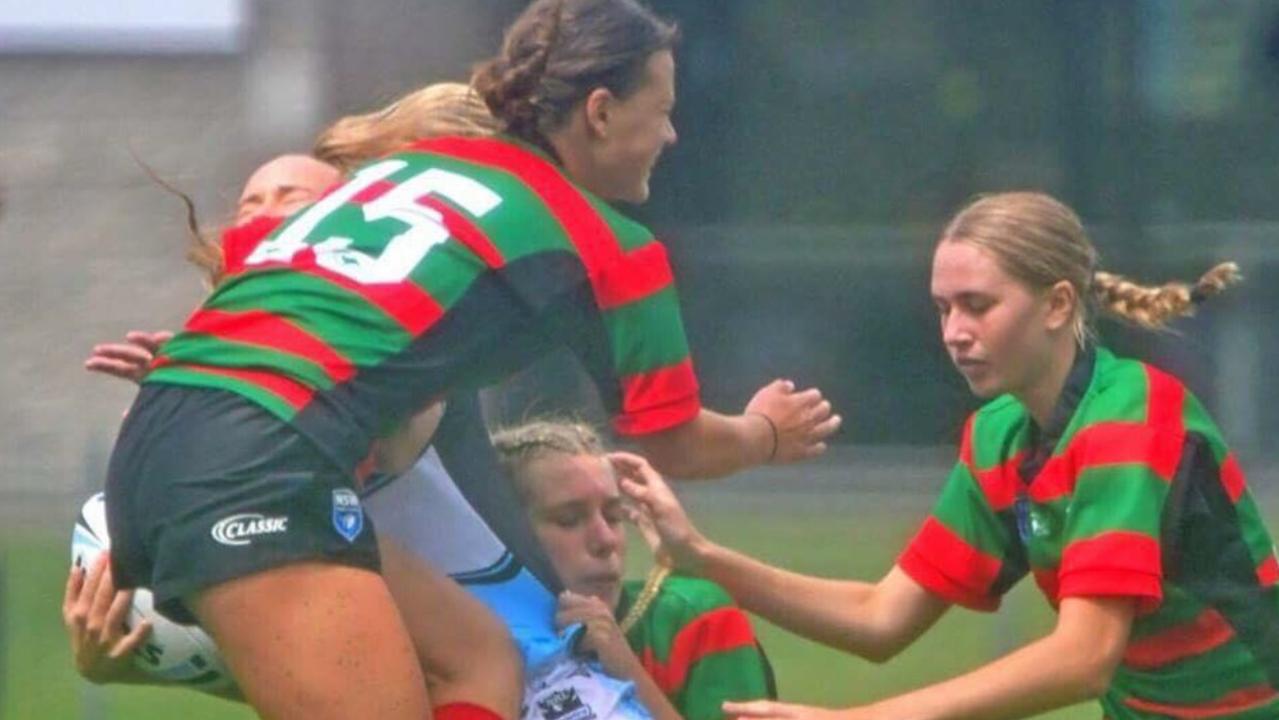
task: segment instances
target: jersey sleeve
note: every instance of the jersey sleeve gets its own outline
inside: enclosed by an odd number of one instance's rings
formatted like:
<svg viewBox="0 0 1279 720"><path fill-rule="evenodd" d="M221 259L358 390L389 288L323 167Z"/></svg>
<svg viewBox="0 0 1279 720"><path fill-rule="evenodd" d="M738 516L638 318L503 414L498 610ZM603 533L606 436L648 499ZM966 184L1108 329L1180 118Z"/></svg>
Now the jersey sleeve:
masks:
<svg viewBox="0 0 1279 720"><path fill-rule="evenodd" d="M623 435L641 435L662 431L693 419L701 409L699 386L691 359L674 282L666 251L660 242L654 240L624 254L620 260L601 270L594 283L597 302L606 338L607 356L594 373L605 403L613 415L614 430Z"/></svg>
<svg viewBox="0 0 1279 720"><path fill-rule="evenodd" d="M975 610L990 611L997 609L1004 593L1028 571L1019 540L992 504L986 488L979 482L968 459L971 455L971 420L960 460L956 463L932 512L898 559L898 566L925 589L947 601Z"/></svg>
<svg viewBox="0 0 1279 720"><path fill-rule="evenodd" d="M776 696L770 665L758 643L748 617L721 588L707 581L673 577L670 589L664 589L651 610L652 645L641 651L641 661L685 720L721 720L725 717L721 707L724 701L768 698Z"/></svg>
<svg viewBox="0 0 1279 720"><path fill-rule="evenodd" d="M1150 609L1162 602L1162 566L1160 542L1161 517L1176 461L1169 464L1161 459L1180 456L1182 444L1180 436L1143 426L1098 427L1078 448L1076 455L1063 465L1076 468L1073 493L1066 514L1061 560L1058 572L1058 598L1094 596L1133 597L1140 599L1143 609Z"/></svg>

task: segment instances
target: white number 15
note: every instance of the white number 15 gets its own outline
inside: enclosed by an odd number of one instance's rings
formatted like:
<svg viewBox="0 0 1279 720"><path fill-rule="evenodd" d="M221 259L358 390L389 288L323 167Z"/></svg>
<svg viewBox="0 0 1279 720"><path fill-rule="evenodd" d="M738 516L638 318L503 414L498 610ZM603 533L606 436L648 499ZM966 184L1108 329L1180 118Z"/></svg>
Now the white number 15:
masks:
<svg viewBox="0 0 1279 720"><path fill-rule="evenodd" d="M405 167L407 163L400 160L387 160L367 167L357 172L350 181L306 210L276 237L258 245L245 261L247 265L290 261L299 252L309 247L313 249L318 265L362 284L395 283L404 280L432 248L450 237L440 213L416 201L432 193L446 198L477 219L501 204L501 197L475 180L447 170L432 168L407 179L376 199L363 205L363 218L367 223L391 217L408 225L408 229L390 239L380 255L374 256L351 248L352 238L336 236L311 244L305 241L324 219L361 192Z"/></svg>

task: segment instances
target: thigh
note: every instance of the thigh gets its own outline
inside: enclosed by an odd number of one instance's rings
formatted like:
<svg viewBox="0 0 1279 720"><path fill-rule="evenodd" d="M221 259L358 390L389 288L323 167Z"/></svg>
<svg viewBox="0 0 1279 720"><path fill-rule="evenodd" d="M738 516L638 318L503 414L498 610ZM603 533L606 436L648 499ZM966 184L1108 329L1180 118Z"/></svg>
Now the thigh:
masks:
<svg viewBox="0 0 1279 720"><path fill-rule="evenodd" d="M224 582L186 598L202 626L215 640L250 704L264 718L323 720L348 720L359 717L418 720L431 717L427 693L414 649L387 587L378 574L364 569L320 563L297 563Z"/></svg>

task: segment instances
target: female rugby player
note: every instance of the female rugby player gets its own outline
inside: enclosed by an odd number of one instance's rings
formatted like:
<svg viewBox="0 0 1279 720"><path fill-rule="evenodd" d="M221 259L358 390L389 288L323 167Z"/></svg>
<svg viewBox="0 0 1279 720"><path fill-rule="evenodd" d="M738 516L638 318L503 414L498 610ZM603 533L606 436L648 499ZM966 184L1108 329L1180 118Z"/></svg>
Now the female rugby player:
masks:
<svg viewBox="0 0 1279 720"><path fill-rule="evenodd" d="M413 647L378 568L376 541L351 486L375 440L451 390L491 383L555 344L569 344L592 372L621 432L634 435L674 475L716 475L769 460L795 460L818 453L839 422L816 392L797 393L782 381L767 387L740 417L717 415L701 408L662 247L603 201L645 199L649 170L663 146L674 140L668 115L673 98L673 30L630 0L536 2L512 28L502 55L476 78L480 90L514 139L435 139L368 167L257 245L175 338L164 344L117 441L106 485L115 577L121 587L150 586L161 609L178 619L196 619L215 638L252 706L265 715L284 717L425 717L430 710Z"/></svg>
<svg viewBox="0 0 1279 720"><path fill-rule="evenodd" d="M647 507L677 565L723 584L743 606L805 636L876 661L888 659L924 632L952 605L993 611L1010 587L1029 573L1059 615L1048 635L966 675L862 707L827 710L767 701L726 704L730 714L746 717L939 718L1019 718L1097 697L1109 719L1258 718L1279 716L1279 569L1270 538L1236 460L1205 410L1176 378L1150 365L1117 357L1096 343L1088 321L1098 311L1150 328L1162 328L1235 280L1234 264L1220 264L1195 283L1145 287L1098 269L1097 254L1073 211L1042 193L1007 193L981 198L960 212L943 231L933 259L932 287L945 347L975 395L992 399L967 422L958 461L934 510L888 574L876 583L817 579L771 567L709 542L691 526L660 479L638 461L625 463L624 489Z"/></svg>
<svg viewBox="0 0 1279 720"><path fill-rule="evenodd" d="M657 719L719 720L724 700L775 697L771 668L758 643L748 618L717 585L702 579L668 575L660 562L646 582L622 581L626 549L625 521L627 513L601 439L591 427L575 422L542 420L503 429L493 439L504 466L518 488L533 529L568 590L560 596L557 619L562 626L584 625L581 647L597 654L609 674L634 681L643 702Z"/></svg>

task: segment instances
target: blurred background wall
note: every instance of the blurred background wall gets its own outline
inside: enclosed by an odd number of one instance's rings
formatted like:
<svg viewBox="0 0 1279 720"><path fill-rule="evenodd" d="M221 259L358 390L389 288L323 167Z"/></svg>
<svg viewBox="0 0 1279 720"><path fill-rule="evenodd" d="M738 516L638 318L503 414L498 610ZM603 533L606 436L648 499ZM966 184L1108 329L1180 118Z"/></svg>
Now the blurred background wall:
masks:
<svg viewBox="0 0 1279 720"><path fill-rule="evenodd" d="M1266 359L1279 353L1279 202L1279 3L1260 0L971 0L653 0L652 6L683 25L676 124L682 138L658 167L651 203L633 211L670 245L706 401L713 407L739 408L757 386L778 375L822 388L848 420L838 443L910 453L952 443L973 402L943 355L927 290L930 246L943 219L977 192L1034 186L1056 194L1081 211L1110 268L1148 281L1193 277L1219 259L1238 259L1249 281L1164 336L1102 326L1108 343L1180 373L1214 411L1259 483L1269 482L1279 458L1279 383ZM206 224L224 220L248 171L276 152L306 149L315 133L337 115L369 109L427 82L460 78L499 43L501 29L525 4L514 0L228 0L0 1L0 508L67 507L67 498L95 486L131 387L87 375L80 366L93 343L119 338L128 329L176 328L202 293L196 273L183 263L184 219L180 204L145 178L131 153L194 196ZM590 392L558 355L490 397L491 410L506 417L590 403Z"/></svg>

